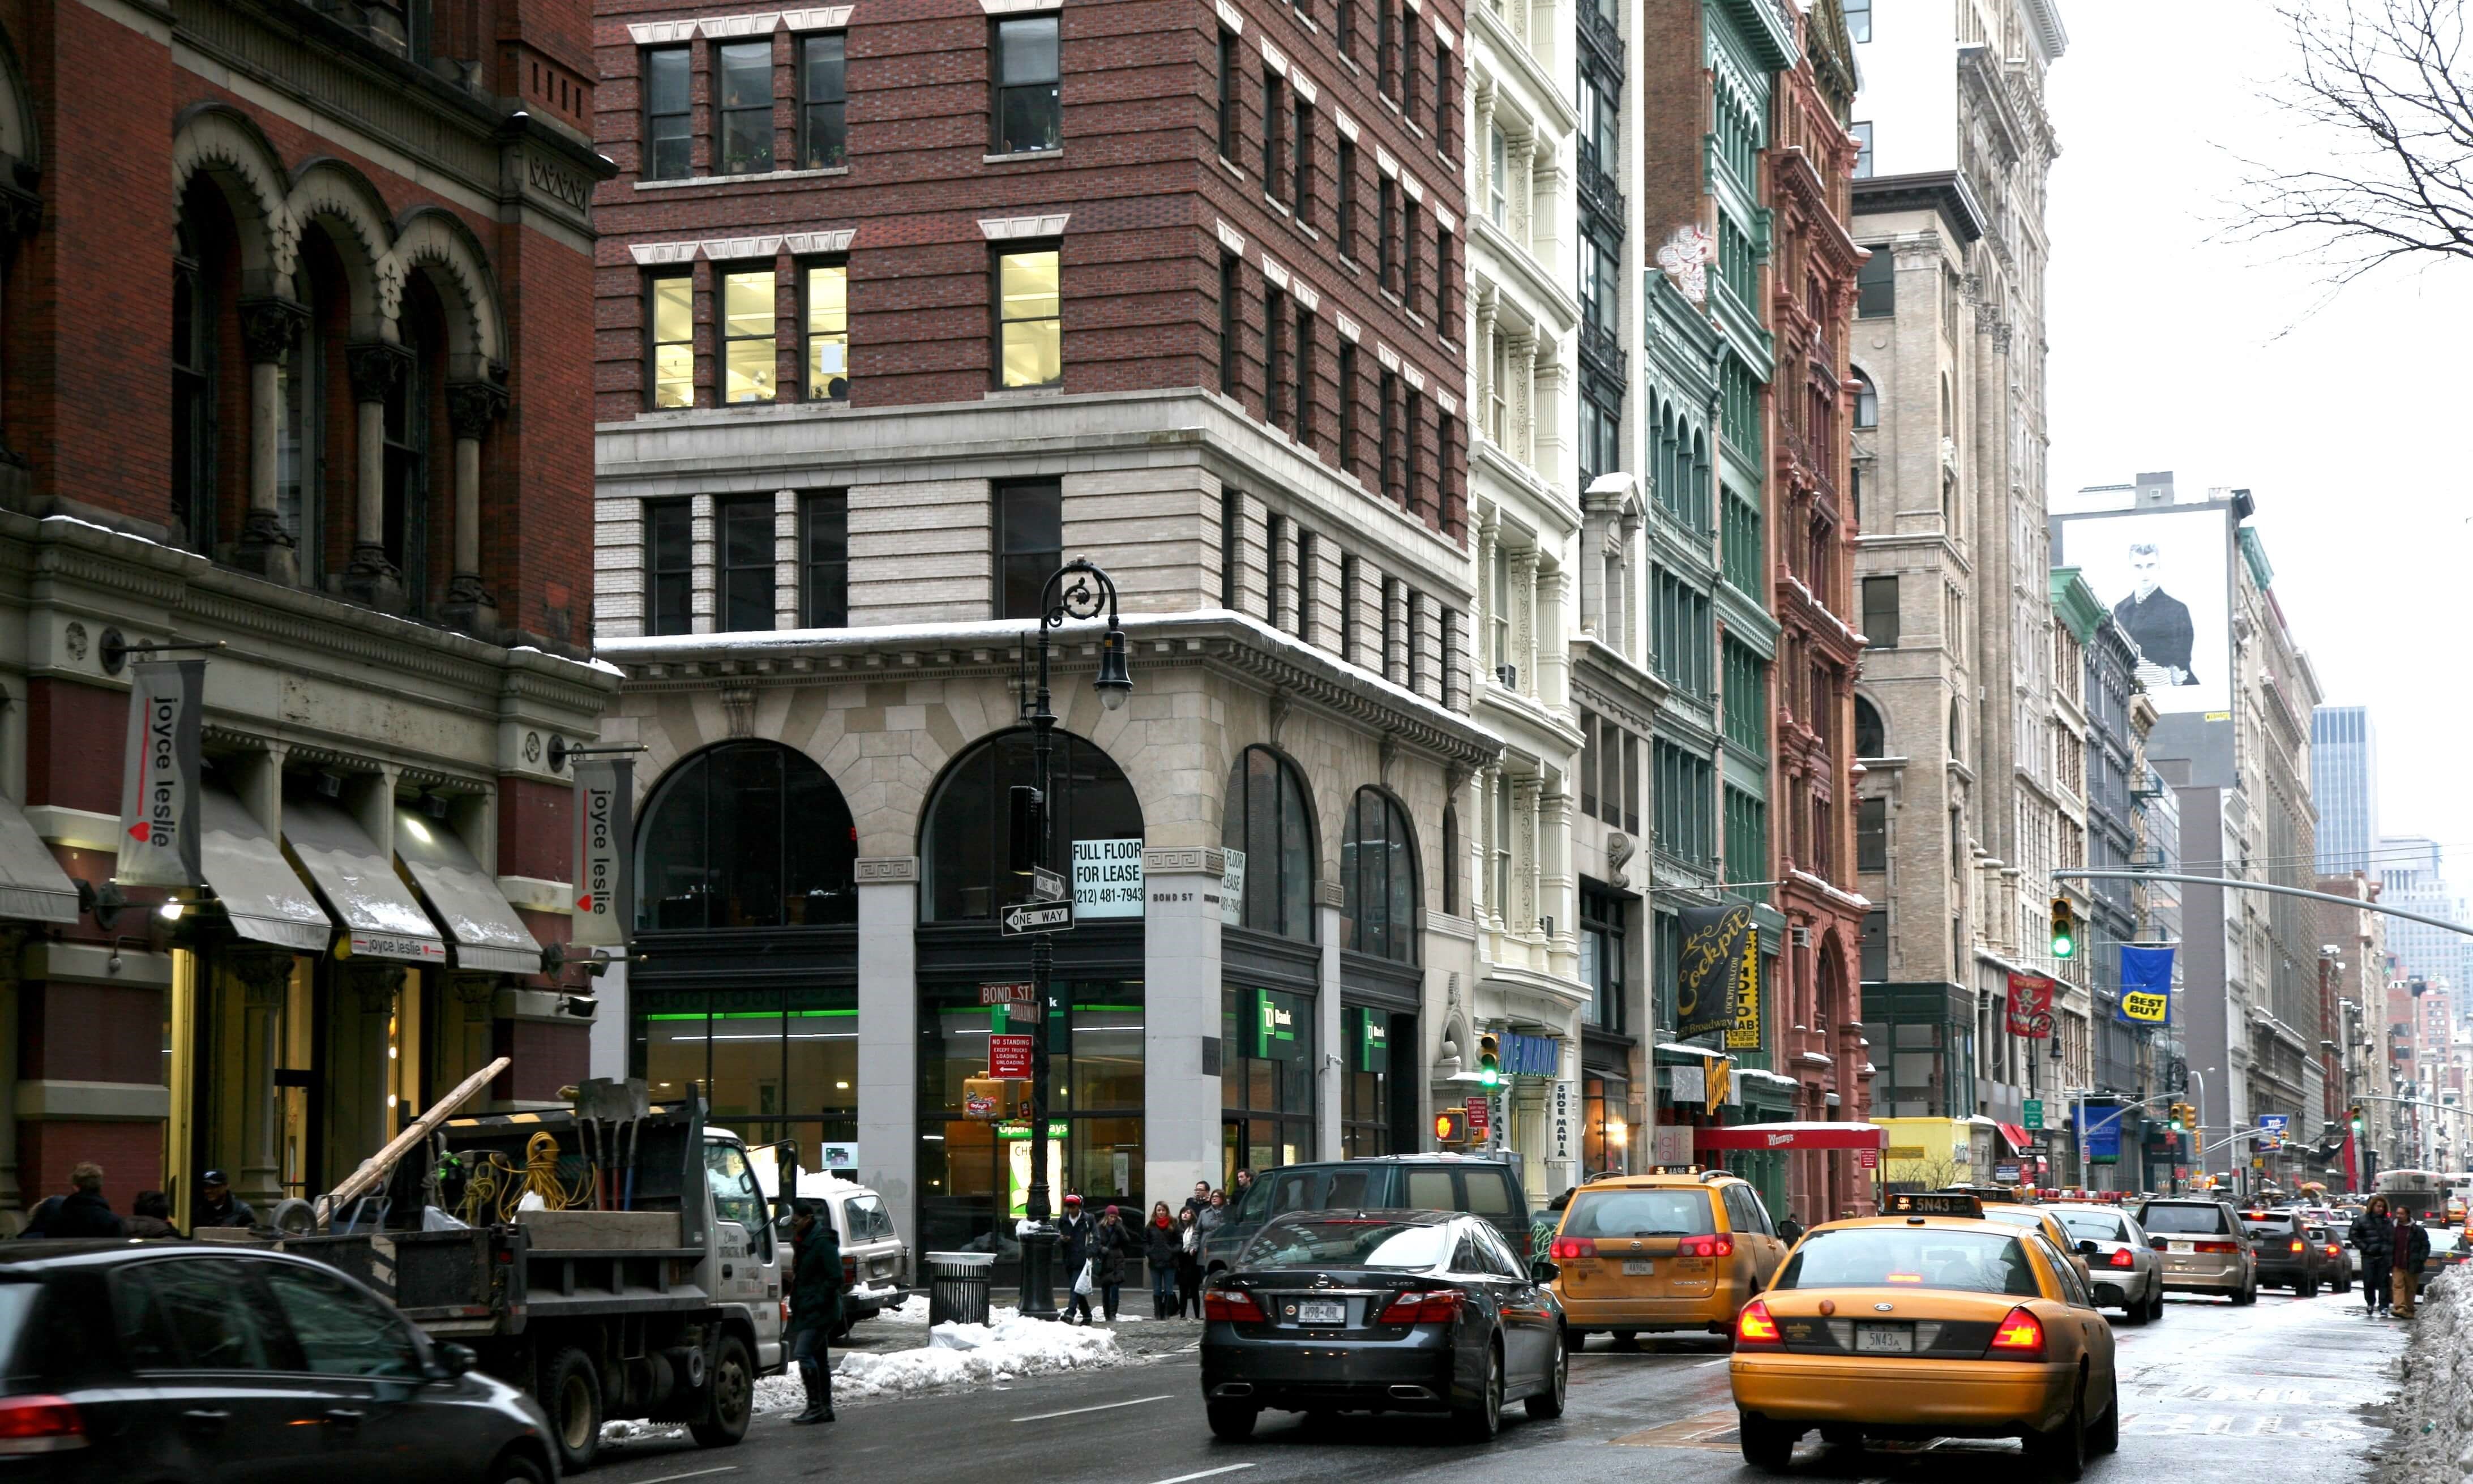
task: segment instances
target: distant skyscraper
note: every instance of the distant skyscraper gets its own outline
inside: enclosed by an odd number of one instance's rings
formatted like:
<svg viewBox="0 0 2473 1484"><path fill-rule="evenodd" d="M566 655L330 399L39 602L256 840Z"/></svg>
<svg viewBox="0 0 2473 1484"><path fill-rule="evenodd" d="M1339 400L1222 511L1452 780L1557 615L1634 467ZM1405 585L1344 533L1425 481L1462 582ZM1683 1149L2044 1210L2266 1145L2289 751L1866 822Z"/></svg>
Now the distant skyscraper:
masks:
<svg viewBox="0 0 2473 1484"><path fill-rule="evenodd" d="M2366 706L2319 706L2314 709L2312 724L2312 791L2319 814L2316 835L2317 874L2323 876L2342 875L2358 870L2377 875L2371 850L2378 837L2376 730Z"/></svg>
<svg viewBox="0 0 2473 1484"><path fill-rule="evenodd" d="M2462 921L2461 903L2445 876L2440 847L2428 837L2385 837L2378 842L2376 873L2383 884L2381 902L2449 921ZM2463 971L2466 941L2459 935L2399 918L2389 921L2388 945L2405 977L2417 976L2461 989L2469 982Z"/></svg>

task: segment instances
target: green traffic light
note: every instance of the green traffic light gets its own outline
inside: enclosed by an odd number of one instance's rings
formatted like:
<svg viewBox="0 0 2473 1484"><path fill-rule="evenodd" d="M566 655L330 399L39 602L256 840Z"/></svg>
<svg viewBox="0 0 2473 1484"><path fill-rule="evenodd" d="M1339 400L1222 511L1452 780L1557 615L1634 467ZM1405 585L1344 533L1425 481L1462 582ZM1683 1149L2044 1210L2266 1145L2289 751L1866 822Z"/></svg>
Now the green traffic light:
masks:
<svg viewBox="0 0 2473 1484"><path fill-rule="evenodd" d="M1496 1087L1499 1083L1500 1075L1498 1068L1492 1065L1482 1065L1479 1071L1480 1082L1484 1086L1490 1088Z"/></svg>
<svg viewBox="0 0 2473 1484"><path fill-rule="evenodd" d="M2056 934L2052 941L2052 953L2054 958L2066 959L2075 955L2075 943L2073 938L2064 934Z"/></svg>

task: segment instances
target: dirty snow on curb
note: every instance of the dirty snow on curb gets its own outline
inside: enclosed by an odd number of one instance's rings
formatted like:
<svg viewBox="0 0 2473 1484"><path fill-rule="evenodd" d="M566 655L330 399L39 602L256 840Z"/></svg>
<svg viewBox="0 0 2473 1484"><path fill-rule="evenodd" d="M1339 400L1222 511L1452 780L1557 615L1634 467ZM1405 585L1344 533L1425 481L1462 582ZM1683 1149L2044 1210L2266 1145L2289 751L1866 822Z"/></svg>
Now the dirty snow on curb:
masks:
<svg viewBox="0 0 2473 1484"><path fill-rule="evenodd" d="M2393 1446L2385 1460L2387 1478L2398 1484L2459 1484L2473 1468L2473 1292L2463 1268L2450 1268L2430 1281L2420 1301L2410 1345L2403 1358L2401 1383L2392 1410Z"/></svg>
<svg viewBox="0 0 2473 1484"><path fill-rule="evenodd" d="M1013 1379L1020 1376L1071 1370L1102 1368L1127 1363L1114 1334L1099 1328L1073 1327L1007 1315L989 1327L950 1323L931 1327L926 1348L882 1352L847 1352L834 1368L835 1400L899 1395ZM793 1395L798 1391L795 1378L785 1378Z"/></svg>

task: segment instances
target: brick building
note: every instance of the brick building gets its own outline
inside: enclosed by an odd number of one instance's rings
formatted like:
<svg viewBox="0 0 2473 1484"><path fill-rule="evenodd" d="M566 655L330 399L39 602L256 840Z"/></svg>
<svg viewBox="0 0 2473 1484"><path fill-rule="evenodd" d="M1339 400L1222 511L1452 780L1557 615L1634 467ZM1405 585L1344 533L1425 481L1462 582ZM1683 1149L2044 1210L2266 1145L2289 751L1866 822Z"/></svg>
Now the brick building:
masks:
<svg viewBox="0 0 2473 1484"><path fill-rule="evenodd" d="M1049 573L1071 557L1099 562L1119 587L1136 691L1110 712L1090 692L1095 630L1064 628L1057 834L1071 843L1080 923L1058 940L1057 994L1044 1020L1058 1061L1056 1181L1095 1199L1162 1197L1246 1166L1415 1146L1427 1111L1472 1050L1469 992L1481 881L1475 826L1453 802L1496 747L1466 716L1472 578L1466 515L1463 18L1448 0L900 1L775 11L605 0L595 21L597 144L619 170L598 192L596 609L599 654L627 673L611 732L639 739L638 942L626 1025L595 1060L670 1089L696 1081L749 1137L799 1138L806 1161L853 1166L926 1246L984 1243L1028 1185L1026 1142L962 1115L962 1080L986 1065L981 983L1023 978L1028 953L994 919L1027 884L1006 873L1004 789L1029 779L1018 669Z"/></svg>
<svg viewBox="0 0 2473 1484"><path fill-rule="evenodd" d="M492 1054L515 1057L492 1106L534 1106L586 1068L588 1008L540 978L540 943L564 936L567 786L549 743L589 735L612 680L588 664L589 440L582 322L590 305L591 52L582 9L483 0L334 8L274 0L86 5L22 0L0 7L0 198L7 202L0 326L0 835L7 838L0 968L0 1227L95 1158L115 1207L155 1186L185 1210L198 1171L216 1166L254 1204L323 1191ZM105 887L115 867L132 645L215 644L204 661L204 879L117 912L82 909L77 886Z"/></svg>

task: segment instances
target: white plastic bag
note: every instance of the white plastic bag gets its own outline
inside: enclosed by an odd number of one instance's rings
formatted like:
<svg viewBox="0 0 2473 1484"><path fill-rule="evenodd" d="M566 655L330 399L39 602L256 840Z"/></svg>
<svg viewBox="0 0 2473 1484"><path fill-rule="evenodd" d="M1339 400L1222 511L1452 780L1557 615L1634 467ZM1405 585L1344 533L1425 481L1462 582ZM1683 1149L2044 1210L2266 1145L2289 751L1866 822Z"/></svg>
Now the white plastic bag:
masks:
<svg viewBox="0 0 2473 1484"><path fill-rule="evenodd" d="M1092 1267L1092 1261L1087 1260L1082 1266L1073 1283L1071 1290L1076 1295L1088 1296L1093 1292L1094 1288Z"/></svg>

